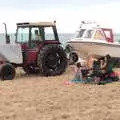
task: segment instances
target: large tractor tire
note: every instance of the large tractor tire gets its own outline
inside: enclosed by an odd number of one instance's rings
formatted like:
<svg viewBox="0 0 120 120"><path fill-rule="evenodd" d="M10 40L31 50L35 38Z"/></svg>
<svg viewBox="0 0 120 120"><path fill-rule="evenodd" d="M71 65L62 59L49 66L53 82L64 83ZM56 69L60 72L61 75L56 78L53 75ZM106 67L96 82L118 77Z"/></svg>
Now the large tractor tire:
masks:
<svg viewBox="0 0 120 120"><path fill-rule="evenodd" d="M15 69L13 65L9 63L4 63L6 64L2 64L0 68L0 73L2 81L3 80L10 80L14 79L16 73Z"/></svg>
<svg viewBox="0 0 120 120"><path fill-rule="evenodd" d="M65 53L62 47L58 45L45 45L47 46L43 47L38 56L37 64L38 64L41 74L45 75L46 76L53 76L62 74L65 70L67 66L67 58Z"/></svg>

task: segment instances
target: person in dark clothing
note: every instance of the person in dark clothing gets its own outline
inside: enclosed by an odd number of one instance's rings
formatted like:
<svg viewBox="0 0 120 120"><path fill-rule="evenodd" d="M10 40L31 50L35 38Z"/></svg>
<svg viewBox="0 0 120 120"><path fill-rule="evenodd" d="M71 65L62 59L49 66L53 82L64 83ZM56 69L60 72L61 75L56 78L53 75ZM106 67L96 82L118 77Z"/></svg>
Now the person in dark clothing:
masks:
<svg viewBox="0 0 120 120"><path fill-rule="evenodd" d="M104 58L104 60L101 64L101 66L100 66L103 74L107 74L113 72L113 67L114 65L112 59L110 55L106 55Z"/></svg>
<svg viewBox="0 0 120 120"><path fill-rule="evenodd" d="M99 82L102 84L109 83L114 81L118 81L118 79L119 81L118 76L114 76L114 73L116 72L113 71L114 63L111 56L108 54L104 57L103 63L102 61L101 65L101 69L102 77L101 75L102 81Z"/></svg>

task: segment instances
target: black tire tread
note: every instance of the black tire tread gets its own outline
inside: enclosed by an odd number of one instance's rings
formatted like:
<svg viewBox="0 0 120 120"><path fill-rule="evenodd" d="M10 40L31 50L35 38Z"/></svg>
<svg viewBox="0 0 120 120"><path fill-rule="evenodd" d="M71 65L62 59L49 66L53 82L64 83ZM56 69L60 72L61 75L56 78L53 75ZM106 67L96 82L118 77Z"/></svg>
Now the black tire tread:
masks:
<svg viewBox="0 0 120 120"><path fill-rule="evenodd" d="M38 56L38 60L37 61L41 74L45 75L46 76L53 76L63 74L61 73L65 72L65 70L67 66L67 58L65 53L62 47L58 45L45 45L47 46L43 47ZM60 68L58 68L60 69L52 72L48 71L50 70L45 69L44 59L48 56L46 56L49 51L59 51L59 55L60 53L62 57L62 61L63 60Z"/></svg>

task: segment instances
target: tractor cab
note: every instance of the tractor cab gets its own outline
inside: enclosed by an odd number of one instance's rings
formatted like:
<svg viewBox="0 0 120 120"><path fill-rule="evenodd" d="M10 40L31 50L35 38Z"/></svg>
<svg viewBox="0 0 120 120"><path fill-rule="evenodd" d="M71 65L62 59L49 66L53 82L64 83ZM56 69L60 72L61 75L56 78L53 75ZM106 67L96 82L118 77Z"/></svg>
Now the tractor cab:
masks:
<svg viewBox="0 0 120 120"><path fill-rule="evenodd" d="M21 44L22 45L27 45L25 46L31 49L33 48L40 47L38 46L42 43L46 44L53 43L59 43L59 40L56 28L55 21L54 23L50 22L40 22L36 23L17 23L16 39L16 42Z"/></svg>

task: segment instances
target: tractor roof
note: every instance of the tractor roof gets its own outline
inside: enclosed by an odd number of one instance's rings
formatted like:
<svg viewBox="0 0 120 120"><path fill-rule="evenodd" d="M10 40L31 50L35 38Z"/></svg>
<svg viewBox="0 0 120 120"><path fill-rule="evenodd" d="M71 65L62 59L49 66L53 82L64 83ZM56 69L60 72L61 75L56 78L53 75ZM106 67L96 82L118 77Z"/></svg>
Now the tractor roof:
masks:
<svg viewBox="0 0 120 120"><path fill-rule="evenodd" d="M17 23L17 26L27 26L25 27L30 26L43 26L47 27L51 26L55 26L55 21L53 22L29 22Z"/></svg>

